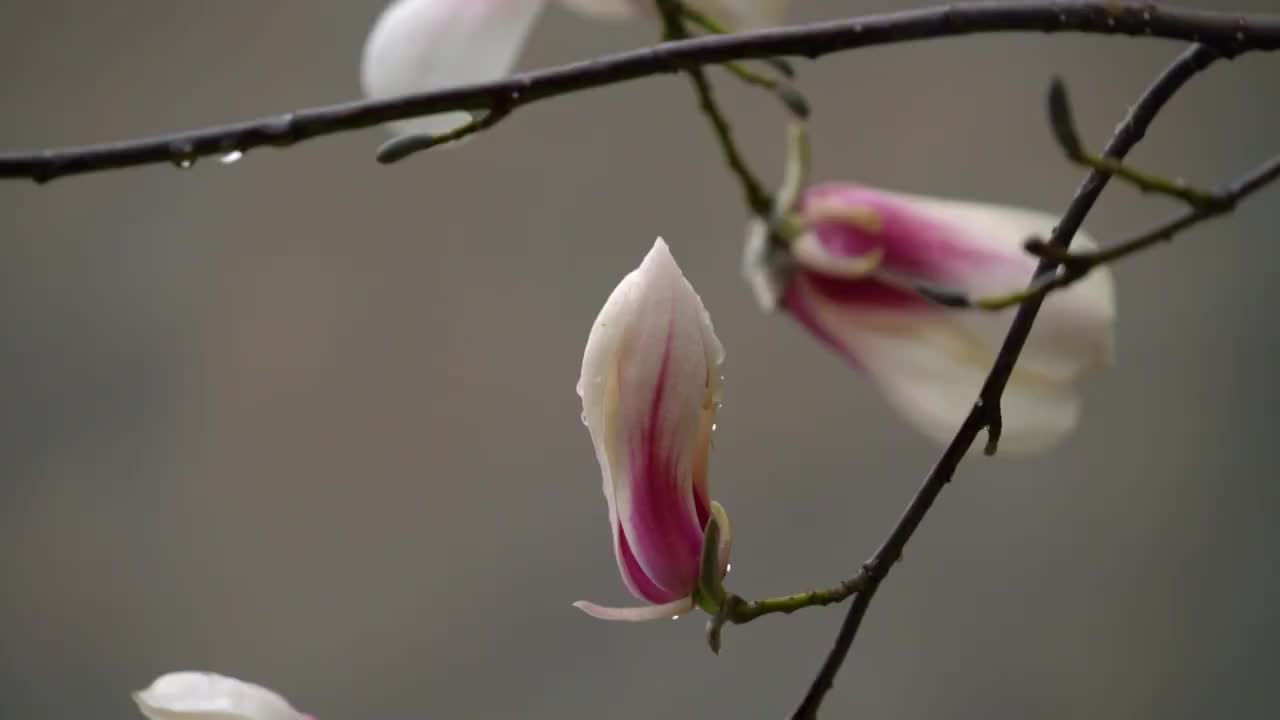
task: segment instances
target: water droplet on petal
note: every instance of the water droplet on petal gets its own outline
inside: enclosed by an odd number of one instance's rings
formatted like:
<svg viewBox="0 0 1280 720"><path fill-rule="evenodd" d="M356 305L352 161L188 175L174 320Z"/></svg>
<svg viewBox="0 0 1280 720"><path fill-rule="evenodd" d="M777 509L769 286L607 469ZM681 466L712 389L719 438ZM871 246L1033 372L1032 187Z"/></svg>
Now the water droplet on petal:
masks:
<svg viewBox="0 0 1280 720"><path fill-rule="evenodd" d="M671 618L673 621L678 620L680 616L678 615L673 615Z"/></svg>
<svg viewBox="0 0 1280 720"><path fill-rule="evenodd" d="M244 157L244 151L238 150L233 150L220 157L220 162L225 165L229 165L238 161Z"/></svg>

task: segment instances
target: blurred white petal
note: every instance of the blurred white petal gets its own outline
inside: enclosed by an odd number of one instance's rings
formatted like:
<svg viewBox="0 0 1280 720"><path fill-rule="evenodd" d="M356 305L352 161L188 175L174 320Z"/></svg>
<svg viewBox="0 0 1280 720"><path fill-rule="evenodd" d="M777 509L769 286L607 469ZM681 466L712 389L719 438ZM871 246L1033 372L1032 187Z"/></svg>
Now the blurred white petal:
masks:
<svg viewBox="0 0 1280 720"><path fill-rule="evenodd" d="M364 92L370 98L383 98L499 79L511 72L545 0L395 0L386 8L373 27L364 47L361 75ZM471 118L467 112L454 112L390 123L391 128L398 133L441 133L464 125Z"/></svg>

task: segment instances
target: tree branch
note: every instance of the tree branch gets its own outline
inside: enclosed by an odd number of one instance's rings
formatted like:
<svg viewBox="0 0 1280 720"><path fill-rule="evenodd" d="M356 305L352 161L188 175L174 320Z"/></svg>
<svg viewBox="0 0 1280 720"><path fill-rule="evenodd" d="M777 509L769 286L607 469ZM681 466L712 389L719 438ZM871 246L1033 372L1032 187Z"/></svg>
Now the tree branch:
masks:
<svg viewBox="0 0 1280 720"><path fill-rule="evenodd" d="M503 106L509 111L539 100L659 74L733 61L796 55L812 58L838 51L949 36L999 32L1036 31L1160 37L1202 43L1227 56L1247 50L1280 50L1280 15L1251 16L1198 11L1112 0L1094 0L1086 2L999 2L958 4L734 35L704 37L665 44L482 83L393 98L320 107L240 123L123 142L0 155L0 178L21 178L44 182L63 176L152 164L172 163L187 167L199 157L249 151L262 146L283 147L319 137L445 111L481 111Z"/></svg>
<svg viewBox="0 0 1280 720"><path fill-rule="evenodd" d="M1193 208L1144 232L1106 248L1090 252L1070 253L1050 249L1041 241L1028 242L1028 250L1041 257L1051 257L1062 266L1062 272L1043 277L1024 290L1006 295L967 299L947 304L959 307L971 307L994 311L1005 309L1068 287L1081 279L1098 266L1109 264L1161 242L1171 241L1178 233L1208 220L1230 212L1247 196L1280 179L1280 156L1276 156L1246 175L1230 184L1219 194L1224 204Z"/></svg>
<svg viewBox="0 0 1280 720"><path fill-rule="evenodd" d="M741 185L745 202L755 215L765 215L772 209L773 199L751 170L733 137L732 129L728 120L717 103L712 85L701 67L692 67L686 70L699 102L699 108L710 124L729 168ZM683 40L689 38L683 15L684 9L682 0L656 0L656 6L662 18L664 39L668 41Z"/></svg>
<svg viewBox="0 0 1280 720"><path fill-rule="evenodd" d="M1035 296L1021 305L976 401L963 423L885 541L862 569L863 585L852 601L832 647L819 672L793 716L792 720L815 720L821 705L844 661L877 590L945 486L951 481L960 463L982 430L989 431L988 450L993 451L999 435L1000 399L1034 323L1043 299ZM1144 93L1106 147L1103 155L1118 162L1140 141L1150 124L1169 99L1192 77L1225 53L1205 45L1195 45L1180 55ZM1051 248L1065 251L1111 177L1106 173L1094 168L1082 182L1047 244ZM1031 280L1033 284L1054 273L1058 263L1053 257L1044 257Z"/></svg>

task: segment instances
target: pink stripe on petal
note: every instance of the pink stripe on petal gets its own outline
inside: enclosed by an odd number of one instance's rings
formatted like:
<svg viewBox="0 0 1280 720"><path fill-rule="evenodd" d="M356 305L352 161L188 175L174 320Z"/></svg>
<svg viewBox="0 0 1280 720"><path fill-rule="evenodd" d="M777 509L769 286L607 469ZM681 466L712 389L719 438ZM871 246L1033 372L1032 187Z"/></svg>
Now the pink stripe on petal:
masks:
<svg viewBox="0 0 1280 720"><path fill-rule="evenodd" d="M877 249L883 250L883 267L892 273L939 285L963 287L973 273L1012 263L1029 273L1035 261L1021 257L1019 247L1010 247L1007 252L997 252L968 235L972 230L939 221L920 206L886 191L855 185L833 184L814 187L803 197L804 204L818 204L871 209L879 225L874 231L839 221L819 222L814 231L820 246L835 258L859 257ZM915 295L873 282L850 282L842 301L876 304L920 301ZM831 289L824 286L824 295Z"/></svg>
<svg viewBox="0 0 1280 720"><path fill-rule="evenodd" d="M821 323L813 306L813 294L817 291L813 286L814 276L803 274L795 277L785 290L781 304L796 320L833 351L845 358L857 368L864 369L852 349L847 347Z"/></svg>
<svg viewBox="0 0 1280 720"><path fill-rule="evenodd" d="M679 474L679 459L672 456L671 439L665 437L660 422L669 374L670 334L668 338L648 417L639 437L631 444L630 471L632 496L626 525L633 532L627 538L645 575L664 590L668 600L690 594L696 582L703 529L693 502L692 483L683 483Z"/></svg>
<svg viewBox="0 0 1280 720"><path fill-rule="evenodd" d="M623 580L628 588L637 598L656 603L668 602L673 599L673 595L653 582L645 573L633 552L620 524L616 529L617 537L617 550L619 566Z"/></svg>

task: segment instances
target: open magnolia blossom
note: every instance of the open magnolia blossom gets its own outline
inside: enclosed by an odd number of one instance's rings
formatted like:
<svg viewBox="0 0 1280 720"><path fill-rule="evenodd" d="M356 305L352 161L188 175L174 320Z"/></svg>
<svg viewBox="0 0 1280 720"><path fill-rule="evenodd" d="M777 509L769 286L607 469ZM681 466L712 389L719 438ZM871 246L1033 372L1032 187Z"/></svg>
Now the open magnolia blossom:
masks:
<svg viewBox="0 0 1280 720"><path fill-rule="evenodd" d="M869 377L893 406L924 433L940 442L948 442L971 408L1008 329L1014 309L996 312L941 307L911 289L921 286L959 291L972 298L1010 293L1026 286L1038 261L1023 248L1028 237L1048 237L1058 218L1047 214L1015 208L895 193L855 184L833 183L812 187L801 196L796 213L804 229L787 254L768 253L759 232L748 245L744 269L766 308L778 305ZM1115 303L1113 277L1104 266L1047 299L1002 398L1001 451L1028 453L1049 449L1077 425L1082 406L1075 382L1089 371L1113 362ZM1097 245L1081 231L1072 246L1087 249Z"/></svg>
<svg viewBox="0 0 1280 720"><path fill-rule="evenodd" d="M591 329L577 390L583 401L583 420L589 431L601 470L615 553L624 583L633 595L651 605L637 608L610 608L583 601L574 605L594 617L610 620L640 621L676 616L693 608L705 527L714 514L720 531L719 559L722 577L728 568L730 539L727 517L708 495L708 453L719 396L724 352L700 298L676 264L665 242L659 238L638 268L626 276L612 292Z"/></svg>
<svg viewBox="0 0 1280 720"><path fill-rule="evenodd" d="M144 715L152 720L313 720L310 716L297 711L280 695L266 688L233 678L207 672L184 671L166 674L156 679L148 688L132 693L133 698Z"/></svg>
<svg viewBox="0 0 1280 720"><path fill-rule="evenodd" d="M360 77L365 94L372 98L384 98L497 79L509 75L546 0L393 0L380 15L365 43ZM728 29L762 28L780 22L790 0L691 0L688 4L720 22ZM591 17L627 17L652 14L652 0L561 0L562 4ZM390 123L394 132L436 134L455 129L471 120L467 112L452 112Z"/></svg>

